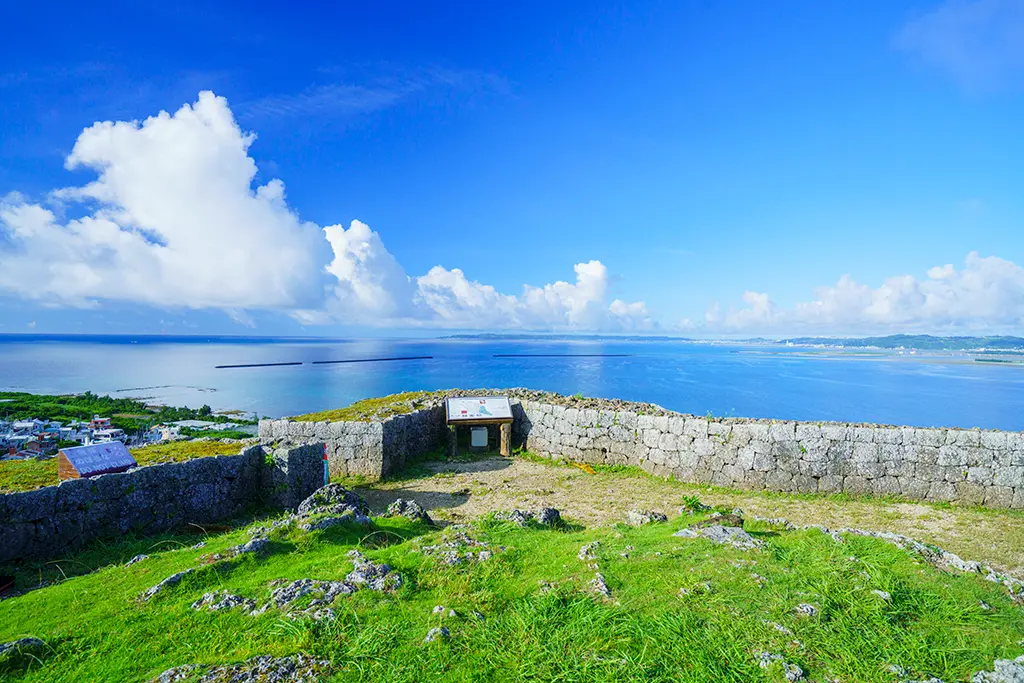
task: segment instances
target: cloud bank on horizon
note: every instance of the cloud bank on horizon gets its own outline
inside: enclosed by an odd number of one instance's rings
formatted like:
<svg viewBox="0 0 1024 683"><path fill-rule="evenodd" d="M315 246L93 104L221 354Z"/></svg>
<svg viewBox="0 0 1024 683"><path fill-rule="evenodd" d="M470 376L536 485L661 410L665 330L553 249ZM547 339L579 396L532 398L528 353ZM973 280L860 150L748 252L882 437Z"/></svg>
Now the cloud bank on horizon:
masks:
<svg viewBox="0 0 1024 683"><path fill-rule="evenodd" d="M820 288L812 301L781 308L767 294L749 291L743 296L746 306L724 312L714 303L699 323L666 324L657 320L642 301L628 302L611 296L611 276L606 265L596 260L574 264L575 280L524 286L519 294L507 294L468 278L460 268L437 265L421 276L409 275L387 248L379 234L360 221L323 227L301 219L286 201L284 183L276 178L253 189L257 167L248 150L257 137L240 129L226 100L207 91L193 104L137 122L101 122L83 130L65 164L68 169L91 169L99 176L85 186L57 189L39 203L12 192L0 201L0 291L50 307L96 307L116 301L160 307L223 310L240 322L250 321L247 311L280 311L307 325L340 323L385 327L625 332L642 331L727 333L832 332L937 329L999 329L1024 324L1024 269L999 257L969 254L961 270L949 265L933 267L922 280L910 275L890 278L877 289L859 283L846 274L834 286Z"/></svg>

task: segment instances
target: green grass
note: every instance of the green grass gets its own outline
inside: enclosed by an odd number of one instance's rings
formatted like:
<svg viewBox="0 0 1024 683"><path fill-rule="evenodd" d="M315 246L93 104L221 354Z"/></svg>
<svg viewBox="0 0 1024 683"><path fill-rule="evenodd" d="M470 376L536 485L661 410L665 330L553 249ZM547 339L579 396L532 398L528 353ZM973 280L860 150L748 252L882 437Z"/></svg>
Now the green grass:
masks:
<svg viewBox="0 0 1024 683"><path fill-rule="evenodd" d="M778 652L817 680L892 681L889 663L906 667L913 676L961 680L1023 650L1024 612L1000 588L973 575L944 575L903 551L876 539L853 537L841 545L817 531L759 532L765 550L745 552L699 540L675 538L670 534L697 516L636 529L621 526L583 530L524 529L485 519L466 528L468 533L505 549L483 563L446 568L418 550L444 534L405 520L377 519L375 530L338 528L310 535L290 528L275 531L270 555L205 567L178 586L144 604L135 600L142 591L178 570L199 566L199 556L239 543L248 536L240 530L209 537L206 549L169 551L176 541L149 550L150 559L127 568L119 565L144 542L136 539L94 550L84 565L116 564L0 603L0 643L29 635L42 638L50 648L42 660L0 672L13 681L145 680L170 667L188 663L228 663L263 654L282 655L300 652L331 660L335 681L708 681L780 681L779 672L758 667L756 652ZM273 578L341 580L352 566L344 552L359 544L371 559L388 562L402 574L406 584L394 596L363 591L335 602L336 621L289 620L273 610L258 618L236 612L199 613L188 606L205 592L220 588L265 602ZM598 600L586 591L594 572L575 556L582 544L599 539L599 565L613 593L613 601ZM422 644L428 628L444 624L451 630L451 641ZM816 618L797 618L792 608L805 601L821 608ZM455 619L432 615L435 604L456 609ZM789 636L762 622L767 619L793 630ZM892 594L889 602L872 593L874 588ZM547 594L539 588L542 581L556 586ZM680 588L699 588L681 596Z"/></svg>
<svg viewBox="0 0 1024 683"><path fill-rule="evenodd" d="M397 415L407 414L419 409L422 403L447 393L446 391L416 391L400 393L381 397L366 398L343 408L328 410L296 416L290 419L297 421L369 421L380 420Z"/></svg>
<svg viewBox="0 0 1024 683"><path fill-rule="evenodd" d="M145 446L130 451L140 466L169 462L177 462L202 457L239 454L241 447L238 443L222 443L214 441L180 441ZM58 484L57 465L57 458L47 460L14 460L0 461L0 494L19 491L33 490L41 487Z"/></svg>

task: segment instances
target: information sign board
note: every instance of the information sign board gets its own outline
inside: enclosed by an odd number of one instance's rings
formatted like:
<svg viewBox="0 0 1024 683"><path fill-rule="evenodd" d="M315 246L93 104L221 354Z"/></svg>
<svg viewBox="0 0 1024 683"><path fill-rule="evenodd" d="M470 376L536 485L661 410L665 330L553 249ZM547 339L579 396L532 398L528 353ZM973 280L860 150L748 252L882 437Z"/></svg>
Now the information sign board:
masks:
<svg viewBox="0 0 1024 683"><path fill-rule="evenodd" d="M447 419L448 423L493 421L494 422L509 421L513 420L509 398L502 396L490 396L486 397L447 398Z"/></svg>

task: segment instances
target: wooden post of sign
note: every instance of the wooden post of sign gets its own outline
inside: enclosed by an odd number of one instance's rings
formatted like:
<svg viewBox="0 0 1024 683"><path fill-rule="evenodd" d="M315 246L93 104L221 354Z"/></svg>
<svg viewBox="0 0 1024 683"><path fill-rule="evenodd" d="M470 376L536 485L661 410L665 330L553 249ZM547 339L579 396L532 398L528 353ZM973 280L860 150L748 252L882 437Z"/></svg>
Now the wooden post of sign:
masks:
<svg viewBox="0 0 1024 683"><path fill-rule="evenodd" d="M455 459L458 455L458 450L457 427L454 425L450 425L448 431L449 432L448 439L448 456Z"/></svg>
<svg viewBox="0 0 1024 683"><path fill-rule="evenodd" d="M511 432L512 424L507 422L500 424L500 453L502 456L509 457L511 453Z"/></svg>

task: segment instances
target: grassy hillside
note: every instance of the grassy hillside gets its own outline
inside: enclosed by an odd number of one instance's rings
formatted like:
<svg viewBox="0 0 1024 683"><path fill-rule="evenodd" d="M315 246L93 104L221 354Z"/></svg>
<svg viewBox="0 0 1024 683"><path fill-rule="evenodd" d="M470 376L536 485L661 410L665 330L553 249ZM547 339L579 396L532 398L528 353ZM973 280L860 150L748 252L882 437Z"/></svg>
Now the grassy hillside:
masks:
<svg viewBox="0 0 1024 683"><path fill-rule="evenodd" d="M961 680L1023 650L1024 610L1001 588L974 575L941 573L910 553L873 538L849 537L840 542L817 530L788 531L749 521L746 527L764 546L746 551L701 539L674 537L673 532L704 518L700 513L642 527L521 527L487 518L446 532L403 519L375 519L374 527L342 526L307 533L292 525L273 530L267 553L209 564L209 555L249 539L244 529L208 538L206 548L173 550L155 540L147 561L121 566L141 545L136 540L102 550L108 567L0 603L0 643L31 635L47 643L38 659L5 664L0 676L12 681L146 680L173 666L194 663L225 664L256 656L304 653L329 662L328 681L478 681L537 680L582 681L783 681L783 663L800 667L812 680L897 681L889 667L904 667L908 677ZM264 605L276 579L344 580L353 563L345 553L358 546L372 561L389 563L404 580L396 593L361 590L333 601L334 619L291 618L276 608L252 617L237 608L205 613L189 606L208 591L225 590ZM429 546L458 539L460 534L488 545L492 558L447 566ZM138 599L145 589L188 567L197 571L146 603ZM596 595L591 587L597 570L604 576L611 597ZM423 642L430 628L447 627L451 638ZM592 559L580 560L581 546L598 541ZM801 617L800 604L813 605L815 614Z"/></svg>
<svg viewBox="0 0 1024 683"><path fill-rule="evenodd" d="M419 409L423 403L435 397L445 395L445 391L430 392L426 391L416 391L400 393L381 397L374 397L358 401L344 408L333 409L292 417L297 421L365 421L382 420L395 415L407 414Z"/></svg>

